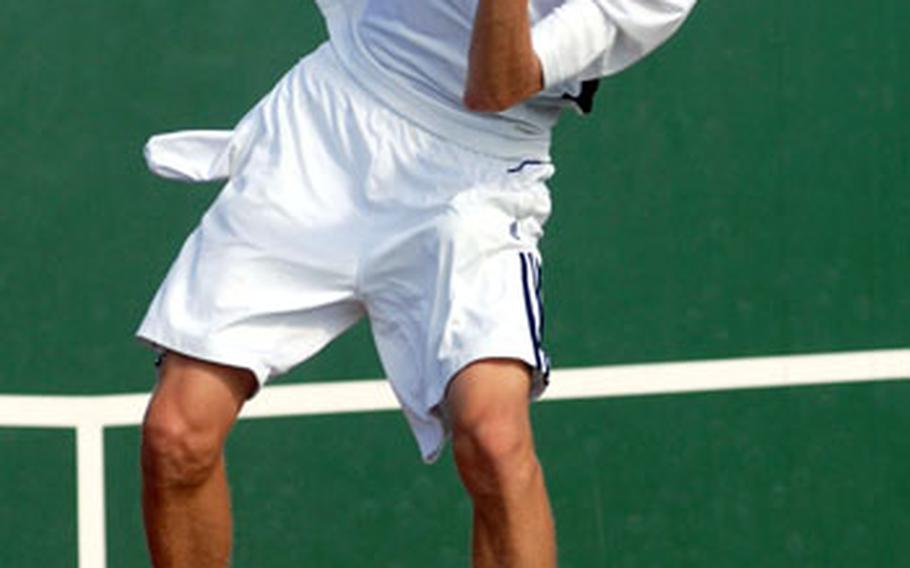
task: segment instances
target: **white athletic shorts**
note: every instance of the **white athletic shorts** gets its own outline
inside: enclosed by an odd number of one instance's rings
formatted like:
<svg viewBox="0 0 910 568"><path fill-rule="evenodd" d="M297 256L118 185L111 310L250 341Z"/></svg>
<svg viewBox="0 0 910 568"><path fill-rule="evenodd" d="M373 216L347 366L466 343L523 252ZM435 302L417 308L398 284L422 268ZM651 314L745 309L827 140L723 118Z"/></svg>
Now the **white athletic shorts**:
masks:
<svg viewBox="0 0 910 568"><path fill-rule="evenodd" d="M467 364L483 358L512 358L524 361L534 370L533 397L544 389L549 365L541 344L543 318L538 240L551 207L546 182L554 170L545 158L514 161L484 155L446 141L444 134L423 130L373 98L341 67L330 43L304 58L238 125L232 136L227 184L184 245L151 304L137 335L157 348L254 371L260 385L312 356L363 316L368 316L379 356L426 461L434 460L449 432L442 409L448 381Z"/></svg>

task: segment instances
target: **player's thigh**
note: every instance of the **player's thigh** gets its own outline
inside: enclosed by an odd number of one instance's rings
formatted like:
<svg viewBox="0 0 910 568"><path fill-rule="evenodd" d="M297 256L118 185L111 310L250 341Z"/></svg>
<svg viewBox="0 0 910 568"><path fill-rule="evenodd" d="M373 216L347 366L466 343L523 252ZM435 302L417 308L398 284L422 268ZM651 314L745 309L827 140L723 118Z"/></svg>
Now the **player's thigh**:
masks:
<svg viewBox="0 0 910 568"><path fill-rule="evenodd" d="M170 352L163 359L158 381L148 408L144 422L146 435L156 435L165 439L193 438L206 446L221 446L235 421L244 403L255 390L257 383L253 373L249 370L212 363Z"/></svg>

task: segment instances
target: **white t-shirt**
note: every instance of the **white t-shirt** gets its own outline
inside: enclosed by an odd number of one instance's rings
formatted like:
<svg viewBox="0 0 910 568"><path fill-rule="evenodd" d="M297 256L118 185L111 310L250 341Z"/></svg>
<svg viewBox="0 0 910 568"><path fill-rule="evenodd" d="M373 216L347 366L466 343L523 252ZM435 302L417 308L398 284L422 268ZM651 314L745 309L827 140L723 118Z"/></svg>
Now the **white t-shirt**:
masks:
<svg viewBox="0 0 910 568"><path fill-rule="evenodd" d="M474 113L463 107L462 98L467 70L467 55L477 0L316 0L327 21L333 47L346 68L361 87L413 122L456 143L493 156L518 160L549 159L550 133L562 109L578 103L578 97L591 92L583 87L587 82L617 72L638 61L674 33L692 8L696 0L529 0L533 46L542 65L545 82L544 92L501 113ZM186 131L152 137L144 149L149 168L165 177L189 181L214 180L228 176L232 131Z"/></svg>
<svg viewBox="0 0 910 568"><path fill-rule="evenodd" d="M562 108L573 104L572 98L581 94L583 82L621 71L653 50L677 29L693 6L696 0L529 0L533 46L543 68L545 88L542 93L501 113L478 113L467 110L461 101L467 72L467 57L477 0L316 0L328 21L330 35L341 59L362 86L417 123L477 149L511 157L540 157L548 154L550 132Z"/></svg>

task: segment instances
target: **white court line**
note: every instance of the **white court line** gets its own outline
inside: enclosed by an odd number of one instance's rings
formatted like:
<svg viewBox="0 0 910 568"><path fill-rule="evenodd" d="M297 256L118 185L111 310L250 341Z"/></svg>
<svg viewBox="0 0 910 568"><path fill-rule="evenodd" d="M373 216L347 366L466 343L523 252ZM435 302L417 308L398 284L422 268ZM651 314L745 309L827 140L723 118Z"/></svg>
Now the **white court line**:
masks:
<svg viewBox="0 0 910 568"><path fill-rule="evenodd" d="M101 424L88 424L79 426L76 430L78 517L78 550L79 566L83 568L103 568L106 564L106 532L103 428Z"/></svg>
<svg viewBox="0 0 910 568"><path fill-rule="evenodd" d="M544 400L564 400L757 388L780 387L902 379L910 379L910 349L903 349L681 362L653 363L555 370ZM110 426L139 425L149 394L122 395L59 396L0 395L0 427L76 428L77 445L79 568L105 568L106 550L103 429ZM399 406L385 380L362 380L338 382L269 386L244 408L241 418L257 418L392 410Z"/></svg>
<svg viewBox="0 0 910 568"><path fill-rule="evenodd" d="M901 379L910 378L910 349L901 349L678 362L655 363L560 369L554 371L544 400L564 400L757 388L782 387ZM128 394L123 395L68 396L0 395L0 427L18 427L75 428L85 424L97 424L104 427L140 424L149 394ZM253 418L396 410L399 406L385 380L357 380L269 386L245 406L241 418Z"/></svg>

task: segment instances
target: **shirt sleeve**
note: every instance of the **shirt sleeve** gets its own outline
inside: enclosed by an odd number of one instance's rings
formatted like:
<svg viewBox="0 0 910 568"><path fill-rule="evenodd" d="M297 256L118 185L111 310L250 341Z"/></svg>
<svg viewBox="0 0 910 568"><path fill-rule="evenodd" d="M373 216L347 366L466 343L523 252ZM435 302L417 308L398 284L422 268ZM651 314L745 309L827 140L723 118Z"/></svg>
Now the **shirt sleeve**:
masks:
<svg viewBox="0 0 910 568"><path fill-rule="evenodd" d="M645 56L671 36L682 23L695 4L695 0L567 0L534 25L532 32L533 48L541 63L546 88L573 80L580 81L604 76L619 72Z"/></svg>

